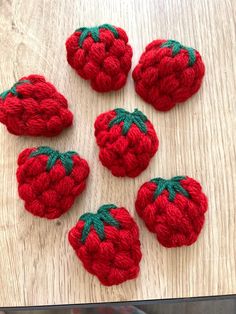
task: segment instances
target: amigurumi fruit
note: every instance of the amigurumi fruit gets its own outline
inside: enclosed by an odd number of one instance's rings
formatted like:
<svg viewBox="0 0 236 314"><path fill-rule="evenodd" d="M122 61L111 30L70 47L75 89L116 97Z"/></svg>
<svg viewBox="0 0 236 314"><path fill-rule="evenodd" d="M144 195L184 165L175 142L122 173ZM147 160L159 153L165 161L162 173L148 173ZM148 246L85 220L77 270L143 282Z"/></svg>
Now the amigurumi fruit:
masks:
<svg viewBox="0 0 236 314"><path fill-rule="evenodd" d="M134 78L136 92L148 103L152 105L158 110L167 111L173 108L178 103L186 101L190 97L199 90L205 71L205 67L199 52L192 48L184 46L179 42L172 40L153 40L146 48L133 72L133 80Z"/></svg>
<svg viewBox="0 0 236 314"><path fill-rule="evenodd" d="M72 124L73 117L72 113L68 110L68 103L64 96L58 92L52 84L46 81L44 77L39 75L30 75L27 77L22 77L18 82L14 84L12 88L0 94L0 122L6 125L9 132L16 135L45 136L49 137L57 135L65 128L66 128Z"/></svg>
<svg viewBox="0 0 236 314"><path fill-rule="evenodd" d="M89 174L89 167L86 161L79 156L76 152L72 151L61 153L49 147L40 147L36 148L27 148L21 152L18 158L18 163L17 176L19 196L25 201L25 209L33 214L33 215L50 219L54 219L59 217L71 208L76 198L85 188L86 184L86 180Z"/></svg>
<svg viewBox="0 0 236 314"><path fill-rule="evenodd" d="M142 256L140 248L139 233L138 226L125 208L119 208L111 203L100 207L96 213L86 213L81 216L76 226L71 229L68 237L70 242L78 257L82 262L85 269L92 274L98 277L101 283L106 286L117 285L127 280L133 279L137 277L139 272L139 264Z"/></svg>
<svg viewBox="0 0 236 314"><path fill-rule="evenodd" d="M128 38L126 32L122 29L108 24L104 24L99 26L90 28L82 27L76 30L66 41L67 57L68 62L77 72L81 77L91 82L91 87L98 92L107 92L120 89L125 85L128 73L131 67L132 49L128 42Z"/></svg>
<svg viewBox="0 0 236 314"><path fill-rule="evenodd" d="M132 113L120 108L100 114L97 118L94 125L95 127L95 135L97 143L100 149L99 158L104 166L110 170L114 176L122 177L126 176L131 177L137 177L142 171L146 169L151 159L157 151L159 142L154 128L152 124L142 112L137 109Z"/></svg>
<svg viewBox="0 0 236 314"><path fill-rule="evenodd" d="M135 204L137 212L144 221L149 231L155 233L159 242L166 247L176 247L193 244L197 239L203 226L205 219L205 212L207 211L208 203L207 198L203 192L200 184L195 180L186 176L178 176L171 179L154 178L150 181L145 183L140 187Z"/></svg>

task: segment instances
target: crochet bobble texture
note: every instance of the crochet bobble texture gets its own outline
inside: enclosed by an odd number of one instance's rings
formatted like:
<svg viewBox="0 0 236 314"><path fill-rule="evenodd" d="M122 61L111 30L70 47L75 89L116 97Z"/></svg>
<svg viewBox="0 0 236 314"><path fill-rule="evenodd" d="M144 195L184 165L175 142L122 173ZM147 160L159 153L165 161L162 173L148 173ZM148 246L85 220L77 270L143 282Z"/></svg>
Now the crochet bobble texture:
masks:
<svg viewBox="0 0 236 314"><path fill-rule="evenodd" d="M66 41L67 57L68 62L72 68L74 68L79 75L86 80L89 80L93 89L99 92L107 92L117 90L121 88L125 85L128 73L131 67L132 49L128 42L128 38L126 32L122 29L108 24L104 24L97 27L90 27L92 28L82 27L76 30Z"/></svg>

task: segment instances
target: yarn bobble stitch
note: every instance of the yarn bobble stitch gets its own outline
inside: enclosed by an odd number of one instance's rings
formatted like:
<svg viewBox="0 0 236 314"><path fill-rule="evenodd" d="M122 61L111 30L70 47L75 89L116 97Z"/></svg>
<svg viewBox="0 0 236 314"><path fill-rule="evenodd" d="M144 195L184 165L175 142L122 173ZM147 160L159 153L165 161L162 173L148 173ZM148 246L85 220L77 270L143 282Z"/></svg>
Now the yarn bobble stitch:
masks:
<svg viewBox="0 0 236 314"><path fill-rule="evenodd" d="M69 127L72 123L73 119L73 115L68 108L68 103L65 97L57 91L55 87L51 83L47 82L43 76L37 75L29 75L28 77L24 77L14 84L12 88L0 94L0 122L5 125L10 133L17 135L42 136L50 137L57 135L65 128Z"/></svg>
<svg viewBox="0 0 236 314"><path fill-rule="evenodd" d="M103 285L109 286L121 284L127 280L133 279L137 277L139 272L139 263L142 256L140 248L139 233L138 226L125 208L119 208L113 204L108 204L100 207L96 213L86 213L81 216L76 226L71 229L68 236L69 241L86 270L97 277Z"/></svg>
<svg viewBox="0 0 236 314"><path fill-rule="evenodd" d="M208 203L207 198L203 192L200 184L195 180L186 176L178 176L171 179L156 178L145 183L140 187L135 204L136 210L139 215L144 221L149 231L155 233L159 242L166 247L176 247L193 244L197 239L203 226L205 219L205 212L207 211Z"/></svg>
<svg viewBox="0 0 236 314"><path fill-rule="evenodd" d="M126 33L123 29L107 24L94 27L82 27L76 30L66 41L67 59L71 67L75 69L78 74L83 78L91 82L91 87L98 92L106 92L118 90L124 86L126 82L128 73L131 67L132 49L128 42L128 38Z"/></svg>
<svg viewBox="0 0 236 314"><path fill-rule="evenodd" d="M176 40L153 40L146 48L133 72L133 77L136 91L142 99L153 106L158 110L167 111L173 108L178 103L184 102L199 90L205 71L205 67L199 52L192 48L184 46Z"/></svg>
<svg viewBox="0 0 236 314"><path fill-rule="evenodd" d="M100 149L99 158L103 165L109 169L114 176L122 177L126 176L131 177L135 177L148 167L150 161L158 149L159 143L155 130L152 124L142 112L136 109L132 113L120 108L119 108L100 114L97 118L94 125L95 127L95 135L97 143Z"/></svg>
<svg viewBox="0 0 236 314"><path fill-rule="evenodd" d="M17 172L18 190L20 198L24 200L26 210L36 216L52 219L58 218L72 207L76 197L82 193L86 186L86 180L89 174L89 167L86 161L79 156L75 151L70 151L62 153L51 148L42 146L37 148L28 148L22 151L18 158L18 167Z"/></svg>

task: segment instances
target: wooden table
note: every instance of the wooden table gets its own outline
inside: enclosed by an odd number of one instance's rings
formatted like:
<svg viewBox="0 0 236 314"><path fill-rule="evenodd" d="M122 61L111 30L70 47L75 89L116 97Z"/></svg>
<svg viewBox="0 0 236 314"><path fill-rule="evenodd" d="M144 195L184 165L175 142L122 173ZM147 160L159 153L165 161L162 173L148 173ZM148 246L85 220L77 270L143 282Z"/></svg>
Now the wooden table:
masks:
<svg viewBox="0 0 236 314"><path fill-rule="evenodd" d="M0 62L1 66L0 81L1 91L9 88L18 78L31 73L42 73L67 97L75 117L74 126L53 139L17 137L8 133L4 127L0 126L0 167L1 171L0 194L0 306L15 306L154 299L229 294L236 292L236 207L235 100L236 93L235 30L236 2L217 0L145 0L118 1L104 0L56 1L16 0L0 2ZM66 62L65 40L78 26L89 26L106 22L123 27L127 32L134 51L133 64L134 66L147 43L156 38L172 38L199 49L206 64L206 74L201 91L190 100L167 113L158 112L144 102L135 94L130 74L126 87L119 92L103 95L92 91L88 83L76 75ZM81 214L87 211L96 211L99 205L110 202L125 206L133 213L140 227L143 256L140 276L135 280L129 281L119 286L107 288L100 285L97 279L86 272L77 259L67 240L67 233ZM87 189L75 204L69 213L54 221L35 218L24 210L23 202L19 200L15 175L17 156L23 148L41 145L48 145L61 150L77 150L89 161L91 172ZM159 245L154 236L148 232L134 211L134 200L138 187L144 182L156 176L168 177L185 174L200 180L209 199L209 210L206 216L206 223L200 238L193 246L176 249L167 249ZM113 177L98 161L98 153L93 134L93 122L99 113L121 106L128 109L139 108L153 121L160 140L160 149L147 170L135 179L122 179Z"/></svg>

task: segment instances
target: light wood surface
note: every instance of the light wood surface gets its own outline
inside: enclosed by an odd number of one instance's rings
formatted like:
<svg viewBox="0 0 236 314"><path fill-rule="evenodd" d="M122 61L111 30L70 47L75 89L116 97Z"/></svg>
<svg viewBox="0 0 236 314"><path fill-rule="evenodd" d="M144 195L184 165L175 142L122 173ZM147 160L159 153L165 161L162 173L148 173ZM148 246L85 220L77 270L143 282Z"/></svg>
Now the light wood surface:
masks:
<svg viewBox="0 0 236 314"><path fill-rule="evenodd" d="M236 0L144 0L113 1L109 0L83 0L39 1L35 0L13 1L2 0L0 4L0 90L8 89L19 77L33 73L44 74L68 99L75 117L73 126L54 139L17 137L8 133L4 127L0 125L0 250L0 306L15 306L152 299L201 296L236 293L236 206L235 101L236 91L235 30ZM206 75L200 92L189 101L167 113L158 112L144 102L135 94L131 75L124 89L116 93L101 95L91 90L88 83L77 76L67 63L64 44L67 37L79 26L89 26L106 22L123 27L127 32L134 51L133 64L134 66L147 43L156 38L172 38L199 49L206 64ZM140 275L136 280L129 281L119 286L107 288L100 285L97 279L84 270L67 241L67 232L73 226L80 215L86 211L96 211L99 205L110 202L127 207L134 215L140 227L143 256ZM62 150L75 149L88 160L91 170L87 188L68 214L55 221L50 221L35 218L24 210L22 201L18 198L15 174L17 156L23 148L41 145L48 145ZM154 236L148 232L134 211L134 201L139 185L155 176L168 177L184 174L194 177L201 182L209 199L209 210L206 216L206 223L198 242L190 247L167 249L159 245ZM130 110L138 106L153 122L160 140L160 147L149 168L136 179L122 179L113 177L98 161L98 153L93 134L93 123L97 114L119 106Z"/></svg>

